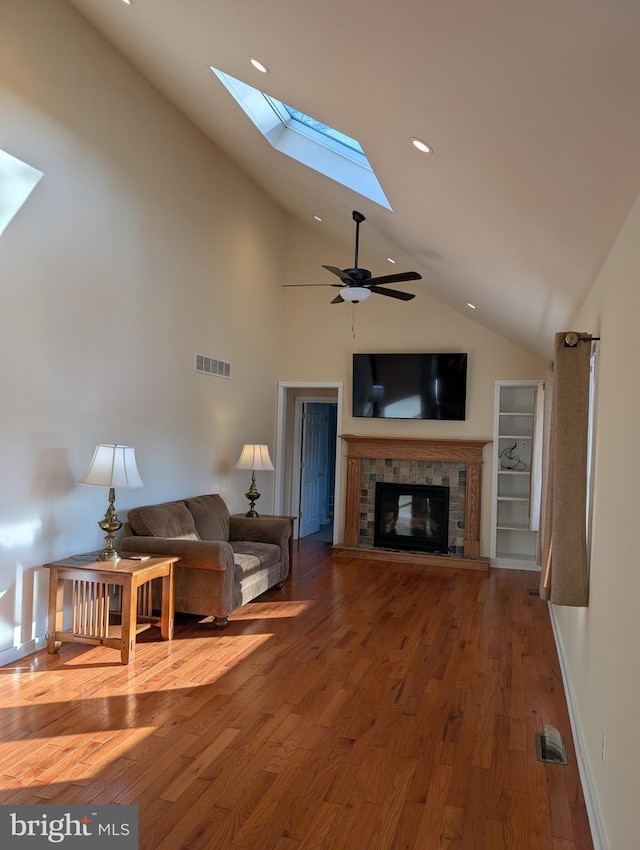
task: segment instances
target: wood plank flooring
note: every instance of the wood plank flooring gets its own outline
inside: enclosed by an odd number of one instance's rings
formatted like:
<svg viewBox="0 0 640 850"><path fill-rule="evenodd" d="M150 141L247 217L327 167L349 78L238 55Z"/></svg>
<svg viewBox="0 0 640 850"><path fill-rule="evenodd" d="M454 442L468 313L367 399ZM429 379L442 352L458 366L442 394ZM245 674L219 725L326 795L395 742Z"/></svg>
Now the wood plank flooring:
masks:
<svg viewBox="0 0 640 850"><path fill-rule="evenodd" d="M121 666L117 649L64 643L58 656L41 652L0 669L0 803L125 803L139 806L140 850L218 850L433 850L593 850L546 603L527 593L537 582L536 574L504 570L483 573L331 557L327 543L297 543L294 572L282 591L269 593L233 614L227 631L217 632L189 617L178 617L174 642L160 642L155 628L141 636L133 665ZM566 768L537 762L534 739L546 721L561 729L570 759Z"/></svg>

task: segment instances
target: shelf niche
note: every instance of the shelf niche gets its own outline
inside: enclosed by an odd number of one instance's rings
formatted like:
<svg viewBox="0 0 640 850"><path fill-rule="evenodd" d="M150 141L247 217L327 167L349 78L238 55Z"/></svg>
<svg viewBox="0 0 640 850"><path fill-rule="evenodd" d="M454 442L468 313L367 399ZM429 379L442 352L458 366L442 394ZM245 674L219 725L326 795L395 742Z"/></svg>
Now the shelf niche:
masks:
<svg viewBox="0 0 640 850"><path fill-rule="evenodd" d="M497 381L495 386L494 447L491 560L492 566L536 569L537 533L530 530L530 487L535 399L538 381Z"/></svg>

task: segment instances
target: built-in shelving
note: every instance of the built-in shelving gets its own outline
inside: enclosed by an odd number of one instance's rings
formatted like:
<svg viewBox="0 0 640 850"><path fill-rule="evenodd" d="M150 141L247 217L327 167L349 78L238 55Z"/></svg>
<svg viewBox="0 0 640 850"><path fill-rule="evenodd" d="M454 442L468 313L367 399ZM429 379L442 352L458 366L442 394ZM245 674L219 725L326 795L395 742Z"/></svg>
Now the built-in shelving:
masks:
<svg viewBox="0 0 640 850"><path fill-rule="evenodd" d="M530 493L533 427L536 381L497 381L495 388L494 445L491 562L493 566L536 569L537 532L530 530Z"/></svg>

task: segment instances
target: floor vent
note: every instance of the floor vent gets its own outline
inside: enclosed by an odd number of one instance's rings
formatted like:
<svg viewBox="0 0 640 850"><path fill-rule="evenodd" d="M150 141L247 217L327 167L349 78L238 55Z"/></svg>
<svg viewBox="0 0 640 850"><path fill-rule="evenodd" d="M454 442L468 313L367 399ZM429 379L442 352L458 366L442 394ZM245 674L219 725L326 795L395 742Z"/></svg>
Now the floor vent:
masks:
<svg viewBox="0 0 640 850"><path fill-rule="evenodd" d="M540 592L538 588L529 588L527 592L529 596L540 596Z"/></svg>
<svg viewBox="0 0 640 850"><path fill-rule="evenodd" d="M553 726L546 723L543 734L536 734L536 749L538 761L563 765L567 765L566 749L560 732Z"/></svg>
<svg viewBox="0 0 640 850"><path fill-rule="evenodd" d="M216 359L200 354L195 353L194 370L197 372L214 376L226 378L230 378L231 366L229 362Z"/></svg>

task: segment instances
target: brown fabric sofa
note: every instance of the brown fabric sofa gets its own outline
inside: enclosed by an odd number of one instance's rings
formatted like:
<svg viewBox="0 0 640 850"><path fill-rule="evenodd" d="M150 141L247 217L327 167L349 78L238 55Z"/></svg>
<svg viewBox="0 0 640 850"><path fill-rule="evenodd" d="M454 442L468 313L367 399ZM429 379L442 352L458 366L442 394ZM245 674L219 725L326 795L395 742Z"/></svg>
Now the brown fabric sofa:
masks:
<svg viewBox="0 0 640 850"><path fill-rule="evenodd" d="M125 553L165 554L179 556L181 560L176 564L174 579L176 611L214 617L214 624L221 629L226 625L231 612L273 587L280 588L289 573L289 537L292 529L288 519L265 517L254 518L231 516L223 499L216 493L186 499L130 509L120 550Z"/></svg>

